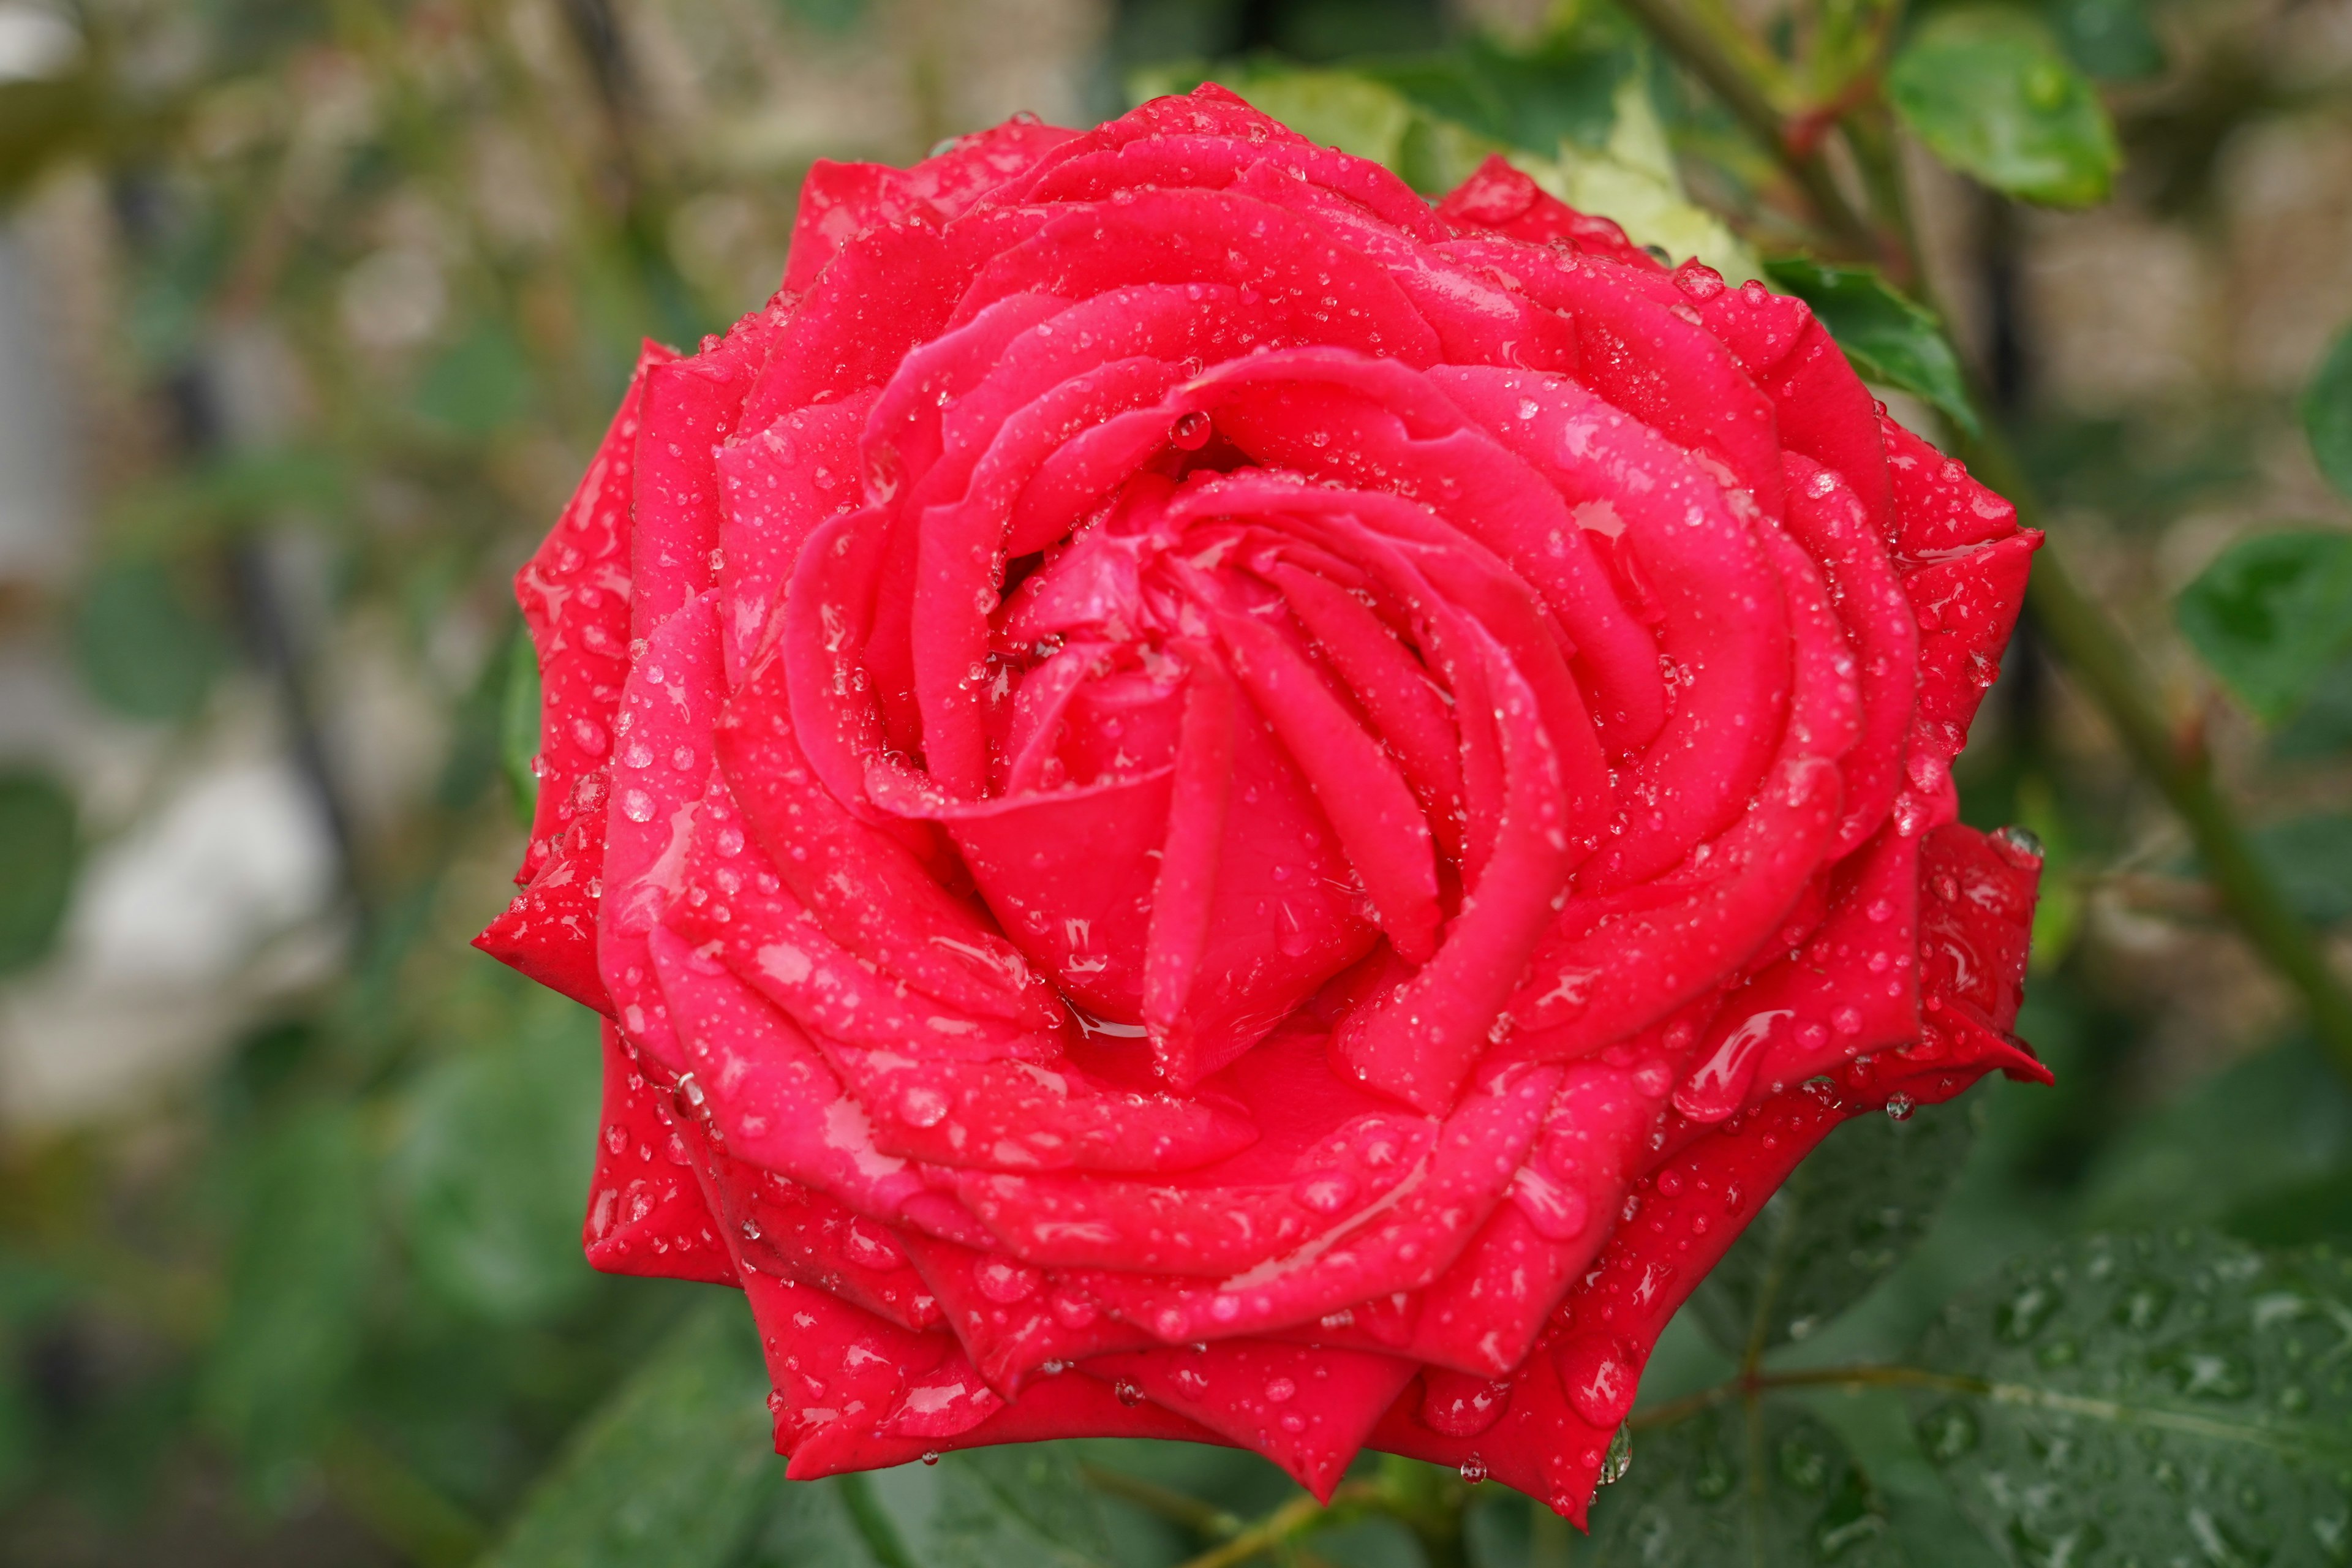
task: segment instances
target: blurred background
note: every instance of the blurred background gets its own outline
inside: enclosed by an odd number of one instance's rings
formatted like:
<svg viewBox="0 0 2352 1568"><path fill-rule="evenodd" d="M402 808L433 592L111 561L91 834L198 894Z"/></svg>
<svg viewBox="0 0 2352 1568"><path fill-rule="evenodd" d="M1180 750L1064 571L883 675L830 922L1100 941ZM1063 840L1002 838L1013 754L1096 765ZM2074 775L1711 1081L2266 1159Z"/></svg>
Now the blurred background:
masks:
<svg viewBox="0 0 2352 1568"><path fill-rule="evenodd" d="M644 334L685 346L761 302L780 277L799 177L814 157L913 161L938 140L1021 110L1089 124L1156 79L1472 47L1527 58L1611 14L1532 0L0 0L0 1563L463 1563L698 1290L591 1275L576 1245L597 1100L593 1020L467 947L509 895L535 726L508 581L584 466ZM2225 691L2176 626L2175 598L2237 540L2285 524L2340 534L2352 516L2315 467L2295 402L2352 307L2352 3L2313 0L2049 0L2043 16L2113 112L2126 159L2112 201L2067 213L2014 204L1914 155L1906 163L1935 293L2043 492L2070 561L2145 656L2184 746L2208 749L2295 905L2344 959L2352 891L2352 662L2259 713ZM1970 820L2025 823L2052 851L2026 1034L2060 1071L2057 1090L1979 1090L1983 1135L1936 1230L1843 1331L1898 1340L1956 1284L2050 1238L2095 1226L2197 1222L2273 1246L2352 1236L2352 1094L2305 1033L2294 999L2221 919L2184 835L2027 625L1985 711L1965 779ZM1668 80L1656 100L1688 183L1765 252L1790 243L1699 154L1724 129ZM1318 1543L1332 1562L1412 1563L1410 1540L1372 1528ZM1262 1474L1228 1468L1200 1486L1278 1499ZM1737 0L1769 37L1777 0Z"/></svg>

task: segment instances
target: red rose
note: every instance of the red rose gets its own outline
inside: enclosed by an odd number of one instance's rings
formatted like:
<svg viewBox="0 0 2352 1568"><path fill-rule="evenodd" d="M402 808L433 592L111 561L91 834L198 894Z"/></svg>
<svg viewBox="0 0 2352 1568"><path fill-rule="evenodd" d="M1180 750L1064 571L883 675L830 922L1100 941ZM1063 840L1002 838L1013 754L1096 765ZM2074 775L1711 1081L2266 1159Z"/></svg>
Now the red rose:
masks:
<svg viewBox="0 0 2352 1568"><path fill-rule="evenodd" d="M1434 209L1379 166L1314 145L1213 86L1080 134L1016 120L908 170L820 163L808 178L783 291L690 358L651 348L573 503L518 581L546 689L540 810L518 898L480 944L609 1016L604 1141L586 1232L598 1268L740 1283L761 1321L793 1477L898 1463L933 1449L1084 1433L1181 1436L1248 1445L1325 1495L1362 1445L1479 1469L1579 1518L1660 1327L1790 1168L1840 1119L1954 1094L1989 1068L2042 1075L2011 1037L2037 861L1955 824L1949 765L2012 624L2036 537L1958 466L1885 417L1803 304L1688 265L1674 272L1496 162Z"/></svg>

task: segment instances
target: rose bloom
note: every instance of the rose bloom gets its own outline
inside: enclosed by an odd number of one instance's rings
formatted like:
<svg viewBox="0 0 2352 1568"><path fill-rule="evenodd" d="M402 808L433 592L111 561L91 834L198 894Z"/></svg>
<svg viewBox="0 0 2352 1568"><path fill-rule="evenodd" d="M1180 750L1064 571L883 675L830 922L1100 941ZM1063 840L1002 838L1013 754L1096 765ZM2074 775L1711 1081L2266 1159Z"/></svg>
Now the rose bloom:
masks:
<svg viewBox="0 0 2352 1568"><path fill-rule="evenodd" d="M597 1268L739 1285L759 1321L792 1477L897 1464L936 1450L1076 1434L1245 1445L1325 1497L1364 1446L1491 1475L1580 1521L1661 1327L1800 1159L1843 1119L1948 1099L1988 1070L2046 1077L2011 1036L2039 862L2029 843L1958 826L1949 766L2011 630L2037 537L1961 468L1886 416L1802 302L1653 258L1495 160L1434 208L1381 166L1312 143L1215 86L1078 133L1019 117L907 169L820 163L807 178L782 291L691 357L648 346L602 449L517 586L543 672L541 792L518 897L479 945L606 1016L604 1121L585 1236Z"/></svg>

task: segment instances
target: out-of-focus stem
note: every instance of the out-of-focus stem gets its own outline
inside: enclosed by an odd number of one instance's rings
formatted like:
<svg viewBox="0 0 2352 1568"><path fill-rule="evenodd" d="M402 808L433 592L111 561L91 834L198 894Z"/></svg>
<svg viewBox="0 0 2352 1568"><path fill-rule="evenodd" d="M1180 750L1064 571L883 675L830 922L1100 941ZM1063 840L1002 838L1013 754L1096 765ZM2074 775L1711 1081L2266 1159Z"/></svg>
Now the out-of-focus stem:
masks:
<svg viewBox="0 0 2352 1568"><path fill-rule="evenodd" d="M1852 204L1817 147L1791 139L1791 122L1772 100L1758 71L1743 61L1742 51L1717 35L1706 22L1672 0L1622 0L1623 6L1675 57L1715 93L1797 183L1829 229L1846 244L1874 257L1882 248L1881 237L1867 216Z"/></svg>
<svg viewBox="0 0 2352 1568"><path fill-rule="evenodd" d="M1187 1561L1181 1568L1232 1568L1282 1547L1307 1532L1356 1518L1367 1511L1386 1510L1378 1486L1353 1481L1338 1488L1328 1509L1310 1496L1299 1496L1215 1548Z"/></svg>
<svg viewBox="0 0 2352 1568"><path fill-rule="evenodd" d="M2032 569L2029 600L2052 645L2106 719L2126 751L2189 829L2207 878L2248 942L2302 995L2321 1044L2346 1077L2352 1078L2352 993L2335 971L2313 931L2293 910L2276 879L2258 857L2245 827L2214 783L2210 757L2201 743L2183 739L2160 710L2135 656L2103 609L2081 588L2059 551L2045 545ZM1981 479L2018 505L2021 518L2032 521L2037 510L2030 485L1998 431L1988 426L1984 438L1964 444L1964 455Z"/></svg>
<svg viewBox="0 0 2352 1568"><path fill-rule="evenodd" d="M2160 709L2136 656L2104 609L2077 584L2060 549L2045 545L2031 574L2029 602L2054 648L2112 726L2129 754L2189 829L2210 882L2250 944L2303 996L2320 1043L2347 1078L2352 1078L2352 992L2331 966L2317 940L2255 853L2244 826L2213 783L2210 760L2200 745L2184 744ZM1664 47L1710 87L1801 178L1801 171L1762 79L1672 0L1623 0ZM1844 122L1869 184L1891 210L1874 217L1853 212L1831 181L1839 206L1822 208L1839 231L1853 226L1883 242L1899 276L1924 289L1926 280L1880 95L1852 109ZM2041 511L2027 477L1999 430L1988 424L1983 436L1962 442L1962 454L1983 480L2017 505L2021 521L2036 522Z"/></svg>

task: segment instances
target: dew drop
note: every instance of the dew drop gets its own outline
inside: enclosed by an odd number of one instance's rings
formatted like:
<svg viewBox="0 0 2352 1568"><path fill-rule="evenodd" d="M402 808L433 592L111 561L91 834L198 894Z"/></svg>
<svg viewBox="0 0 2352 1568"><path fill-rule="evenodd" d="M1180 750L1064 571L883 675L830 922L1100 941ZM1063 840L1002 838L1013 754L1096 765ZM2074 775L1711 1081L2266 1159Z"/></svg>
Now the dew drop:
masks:
<svg viewBox="0 0 2352 1568"><path fill-rule="evenodd" d="M1954 1401L1936 1407L1920 1421L1918 1432L1922 1448L1937 1463L1949 1463L1974 1450L1979 1440L1979 1427L1974 1414L1964 1405Z"/></svg>
<svg viewBox="0 0 2352 1568"><path fill-rule="evenodd" d="M1608 1485L1622 1480L1631 1470L1633 1447L1629 1425L1621 1425L1612 1437L1600 1469L1598 1478L1599 1485Z"/></svg>
<svg viewBox="0 0 2352 1568"><path fill-rule="evenodd" d="M1213 432L1212 418L1204 411L1193 410L1181 416L1172 423L1169 434L1170 443L1181 450L1196 451L1206 446Z"/></svg>
<svg viewBox="0 0 2352 1568"><path fill-rule="evenodd" d="M1459 1467L1459 1475L1467 1485L1478 1485L1487 1479L1487 1468L1480 1457L1474 1454L1464 1459Z"/></svg>
<svg viewBox="0 0 2352 1568"><path fill-rule="evenodd" d="M949 1108L945 1096L938 1089L925 1086L913 1086L903 1091L898 1100L898 1110L900 1120L914 1127L929 1128L936 1125L945 1118Z"/></svg>
<svg viewBox="0 0 2352 1568"><path fill-rule="evenodd" d="M1890 1096L1885 1103L1885 1111L1890 1121L1899 1122L1907 1121L1916 1111L1916 1103L1910 1095L1898 1092Z"/></svg>
<svg viewBox="0 0 2352 1568"><path fill-rule="evenodd" d="M1140 1388L1131 1381L1118 1380L1114 1384L1114 1394L1122 1405L1132 1407L1140 1404L1144 1396Z"/></svg>
<svg viewBox="0 0 2352 1568"><path fill-rule="evenodd" d="M1564 1392L1579 1415L1595 1427L1614 1428L1624 1419L1633 1402L1639 1382L1636 1359L1621 1341L1607 1335L1591 1335L1570 1342L1555 1352L1555 1367Z"/></svg>

